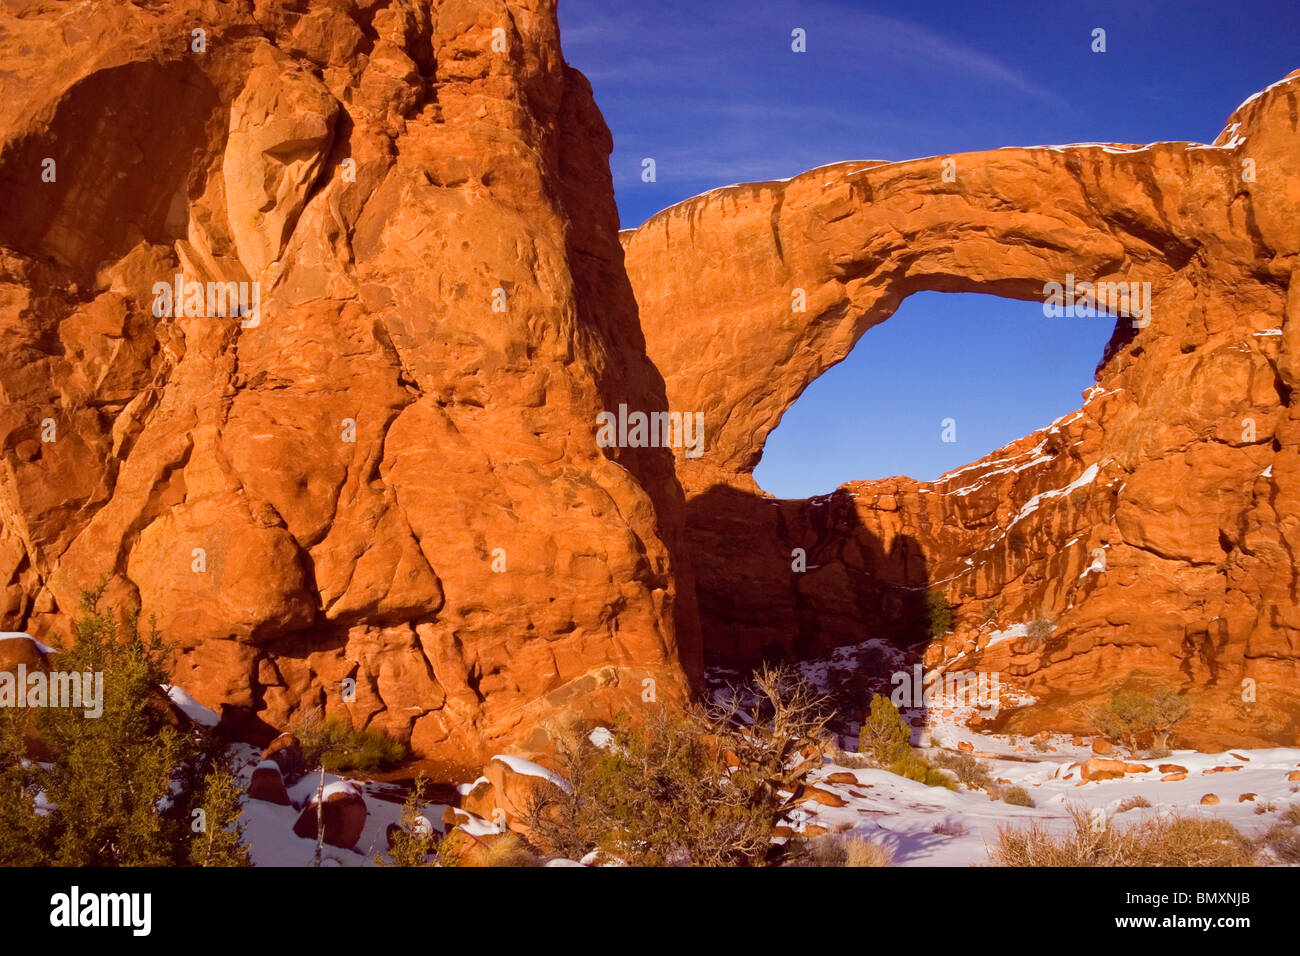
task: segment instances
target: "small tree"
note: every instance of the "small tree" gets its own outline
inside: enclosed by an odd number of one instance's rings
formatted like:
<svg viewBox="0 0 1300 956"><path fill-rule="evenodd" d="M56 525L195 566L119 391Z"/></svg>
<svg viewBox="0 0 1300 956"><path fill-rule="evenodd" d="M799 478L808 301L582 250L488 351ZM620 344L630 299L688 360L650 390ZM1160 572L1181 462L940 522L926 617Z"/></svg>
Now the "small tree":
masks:
<svg viewBox="0 0 1300 956"><path fill-rule="evenodd" d="M927 591L926 600L927 628L929 636L932 640L939 640L951 631L952 617L951 608L945 594L938 590Z"/></svg>
<svg viewBox="0 0 1300 956"><path fill-rule="evenodd" d="M399 827L392 832L389 855L393 866L404 867L428 867L428 857L438 850L438 839L427 819L422 816L428 781L422 774L415 779L412 789L403 805ZM388 865L376 854L375 861L381 865Z"/></svg>
<svg viewBox="0 0 1300 956"><path fill-rule="evenodd" d="M745 688L733 688L729 697L709 708L689 707L679 713L656 707L635 721L624 712L614 723L609 744L598 748L577 730L559 745L559 756L567 787L550 784L534 788L524 821L534 843L543 850L577 860L594 848L634 865L746 866L766 864L774 826L792 807L789 796L815 767L820 767L829 744L827 701L792 669L762 667Z"/></svg>
<svg viewBox="0 0 1300 956"><path fill-rule="evenodd" d="M1135 755L1138 750L1137 738L1144 731L1150 728L1153 720L1151 699L1138 691L1122 691L1113 695L1108 703L1095 713L1095 724L1098 732L1111 741L1125 745Z"/></svg>
<svg viewBox="0 0 1300 956"><path fill-rule="evenodd" d="M169 680L162 663L167 650L156 631L146 638L140 634L135 614L128 616L125 627L119 628L112 611L98 608L103 587L83 595L81 614L74 623L74 644L59 657L61 670L103 675L103 714L92 718L77 709L45 708L38 712L37 727L53 755L50 768L39 771L38 782L55 808L49 818L54 864L68 866L175 865L186 861L191 813L197 799L193 789L185 786L186 766L201 758L198 744L175 729L159 687Z"/></svg>
<svg viewBox="0 0 1300 956"><path fill-rule="evenodd" d="M251 865L248 847L242 843L241 805L243 790L239 787L225 760L214 764L205 778L204 796L200 807L202 826L192 837L190 847L190 865L204 867L246 867Z"/></svg>
<svg viewBox="0 0 1300 956"><path fill-rule="evenodd" d="M1187 717L1189 705L1185 697L1168 688L1161 688L1153 696L1150 709L1151 713L1150 729L1153 733L1153 746L1160 751L1167 751L1170 736L1175 726Z"/></svg>
<svg viewBox="0 0 1300 956"><path fill-rule="evenodd" d="M888 767L900 757L910 751L911 731L898 709L890 699L878 694L871 699L869 713L865 716L859 736L859 752L868 755L881 767Z"/></svg>
<svg viewBox="0 0 1300 956"><path fill-rule="evenodd" d="M1131 753L1138 753L1138 736L1149 731L1152 735L1154 750L1167 751L1170 736L1175 726L1187 716L1189 708L1186 698L1168 688L1159 688L1153 695L1132 691L1121 691L1096 713L1096 725L1099 732L1110 740L1126 744Z"/></svg>

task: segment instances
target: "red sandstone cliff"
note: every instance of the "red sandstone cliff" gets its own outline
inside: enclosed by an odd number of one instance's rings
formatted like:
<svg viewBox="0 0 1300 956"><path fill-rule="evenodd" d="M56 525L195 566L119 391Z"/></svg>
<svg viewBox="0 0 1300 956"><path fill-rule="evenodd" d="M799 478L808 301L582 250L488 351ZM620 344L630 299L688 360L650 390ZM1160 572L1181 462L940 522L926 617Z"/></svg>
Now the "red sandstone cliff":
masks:
<svg viewBox="0 0 1300 956"><path fill-rule="evenodd" d="M599 713L640 697L649 679L663 700L679 696L699 664L692 586L673 558L683 529L682 495L667 452L597 448L592 421L619 401L662 409L663 381L647 359L622 261L607 158L612 143L585 80L562 61L553 1L178 2L148 4L8 4L0 14L0 319L3 410L0 414L0 629L27 629L58 644L82 590L107 575L107 597L120 608L139 606L180 649L175 681L237 723L280 728L322 711L407 736L421 754L473 764L511 741L544 739L548 716L575 706ZM153 316L155 282L258 282L258 317Z"/></svg>

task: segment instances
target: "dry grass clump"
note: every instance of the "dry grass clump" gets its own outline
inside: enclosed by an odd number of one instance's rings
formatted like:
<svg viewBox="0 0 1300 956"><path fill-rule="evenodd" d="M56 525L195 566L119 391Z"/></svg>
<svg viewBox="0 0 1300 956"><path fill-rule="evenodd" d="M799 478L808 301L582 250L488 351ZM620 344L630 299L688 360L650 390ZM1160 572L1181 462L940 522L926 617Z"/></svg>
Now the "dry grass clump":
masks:
<svg viewBox="0 0 1300 956"><path fill-rule="evenodd" d="M1139 795L1135 795L1123 801L1116 810L1116 813L1123 813L1134 809L1149 808L1152 806L1150 802L1145 796Z"/></svg>
<svg viewBox="0 0 1300 956"><path fill-rule="evenodd" d="M1013 805L1027 807L1031 807L1035 806L1034 802L1031 796L1024 787L1016 786L1003 787L998 792L999 798L1004 802Z"/></svg>
<svg viewBox="0 0 1300 956"><path fill-rule="evenodd" d="M787 849L795 866L818 867L886 867L892 865L894 856L893 850L864 836L851 835L829 835L808 839L796 838Z"/></svg>
<svg viewBox="0 0 1300 956"><path fill-rule="evenodd" d="M488 867L534 867L543 865L543 861L535 853L526 841L518 834L508 831L493 842L484 855L482 865Z"/></svg>
<svg viewBox="0 0 1300 956"><path fill-rule="evenodd" d="M992 864L1003 866L1062 867L1184 867L1253 865L1258 857L1253 842L1226 821L1205 817L1175 815L1155 817L1121 829L1113 826L1108 821L1095 819L1083 808L1071 807L1072 829L1064 833L1054 833L1037 820L1024 827L999 827L996 843L988 849Z"/></svg>
<svg viewBox="0 0 1300 956"><path fill-rule="evenodd" d="M894 853L892 849L879 843L869 840L864 837L849 837L843 841L845 849L845 860L843 865L847 867L887 867L893 864Z"/></svg>
<svg viewBox="0 0 1300 956"><path fill-rule="evenodd" d="M1271 826L1260 838L1260 846L1270 852L1280 862L1290 864L1300 864L1300 809L1300 805L1293 804L1282 812L1280 819Z"/></svg>

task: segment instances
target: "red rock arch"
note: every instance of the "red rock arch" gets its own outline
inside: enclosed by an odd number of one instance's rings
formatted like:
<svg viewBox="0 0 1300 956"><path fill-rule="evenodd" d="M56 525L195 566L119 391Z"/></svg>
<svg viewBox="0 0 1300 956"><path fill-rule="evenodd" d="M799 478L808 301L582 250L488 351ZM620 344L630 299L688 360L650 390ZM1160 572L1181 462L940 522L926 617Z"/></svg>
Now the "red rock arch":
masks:
<svg viewBox="0 0 1300 956"><path fill-rule="evenodd" d="M927 657L1002 669L1046 700L1026 721L1080 723L1090 701L1118 679L1143 675L1198 691L1202 737L1292 737L1300 616L1294 597L1300 470L1293 394L1300 329L1294 322L1300 159L1292 110L1300 85L1295 74L1239 107L1214 144L1088 145L1007 149L955 156L956 181L944 181L942 157L899 163L842 163L778 181L717 189L662 212L622 238L650 355L664 373L671 408L704 411L709 448L700 460L677 459L688 500L688 532L708 649L743 658L771 645L815 647L861 639L863 619L848 579L884 573L879 557L904 538L917 543L927 568L923 580L902 576L903 587L942 587L956 611L958 628ZM930 485L903 478L852 484L824 500L778 503L762 496L750 476L767 436L803 389L916 290L973 291L1041 301L1044 284L1070 275L1089 280L1151 283L1151 324L1117 336L1080 411ZM1047 647L989 640L981 616L988 601L999 601L998 627L1044 615L1058 623ZM814 574L792 577L788 550L801 545L820 547L828 558ZM1247 677L1271 688L1244 719L1239 688ZM796 288L806 295L807 312L791 311Z"/></svg>

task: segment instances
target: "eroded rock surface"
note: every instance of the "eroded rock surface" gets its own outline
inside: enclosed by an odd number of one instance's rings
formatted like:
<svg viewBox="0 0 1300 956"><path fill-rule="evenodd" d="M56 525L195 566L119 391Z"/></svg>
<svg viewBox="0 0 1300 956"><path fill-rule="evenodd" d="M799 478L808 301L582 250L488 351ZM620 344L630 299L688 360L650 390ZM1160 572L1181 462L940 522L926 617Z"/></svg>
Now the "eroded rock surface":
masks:
<svg viewBox="0 0 1300 956"><path fill-rule="evenodd" d="M926 590L942 589L955 610L955 632L925 651L930 664L1001 670L1040 701L1005 718L1016 730L1071 729L1114 684L1136 674L1192 690L1196 712L1187 725L1202 742L1294 741L1298 714L1295 550L1300 483L1294 391L1299 374L1297 78L1287 78L1242 105L1215 144L1039 147L956 156L956 181L943 180L941 159L837 164L789 180L720 189L666 211L620 239L607 160L612 141L583 78L564 63L549 0L371 0L64 4L17 0L0 9L0 392L0 626L62 644L82 590L106 580L106 601L150 615L178 649L174 682L254 737L327 714L408 737L418 755L467 767L508 748L541 749L552 720L610 713L653 688L658 700L678 699L700 674L700 620L712 653L747 663L770 651L800 656L879 635L914 642ZM750 478L767 436L803 389L916 290L979 291L1033 300L1064 277L1152 283L1151 324L1120 323L1080 411L931 484L897 478L855 483L812 501L773 501ZM598 446L596 414L619 407L704 413L706 453ZM159 310L157 286L177 277L240 302L215 311L204 295ZM1026 640L1019 626L1042 616L1054 622L1047 640ZM794 549L806 551L808 571L791 571Z"/></svg>
<svg viewBox="0 0 1300 956"><path fill-rule="evenodd" d="M660 700L679 698L700 666L692 585L674 563L684 520L682 493L667 451L602 449L594 441L596 413L621 401L652 410L666 405L661 377L647 358L620 250L607 158L612 143L585 80L562 61L553 3L381 0L55 4L32 1L0 10L0 336L0 586L0 629L25 629L61 644L82 590L107 578L106 601L141 609L179 649L175 681L237 726L267 734L324 713L407 737L419 755L470 765L510 744L544 737L548 719L570 709L606 714L653 685ZM223 311L206 298L156 314L156 283L256 283L259 301Z"/></svg>

